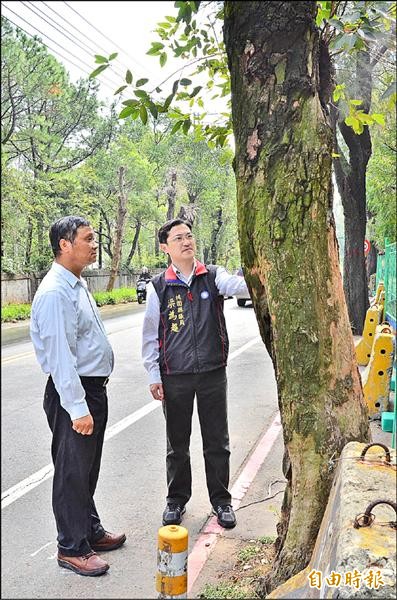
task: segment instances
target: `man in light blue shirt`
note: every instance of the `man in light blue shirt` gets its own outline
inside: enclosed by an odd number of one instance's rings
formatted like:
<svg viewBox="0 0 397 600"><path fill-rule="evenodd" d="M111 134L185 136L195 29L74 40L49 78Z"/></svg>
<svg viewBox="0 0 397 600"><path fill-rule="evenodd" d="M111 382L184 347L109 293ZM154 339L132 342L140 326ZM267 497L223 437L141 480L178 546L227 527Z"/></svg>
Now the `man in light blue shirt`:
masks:
<svg viewBox="0 0 397 600"><path fill-rule="evenodd" d="M118 549L126 540L125 534L113 534L106 531L101 524L93 498L99 474L102 450L108 412L106 385L114 364L113 353L96 305L81 274L83 269L96 260L97 245L94 232L88 221L79 216L66 216L57 221L50 227L50 240L55 259L53 265L39 286L32 305L31 324L31 337L38 361L43 371L49 375L44 398L44 408L52 434L52 456L54 464L53 507L58 533L58 564L81 575L92 576L103 575L110 565L95 552Z"/></svg>

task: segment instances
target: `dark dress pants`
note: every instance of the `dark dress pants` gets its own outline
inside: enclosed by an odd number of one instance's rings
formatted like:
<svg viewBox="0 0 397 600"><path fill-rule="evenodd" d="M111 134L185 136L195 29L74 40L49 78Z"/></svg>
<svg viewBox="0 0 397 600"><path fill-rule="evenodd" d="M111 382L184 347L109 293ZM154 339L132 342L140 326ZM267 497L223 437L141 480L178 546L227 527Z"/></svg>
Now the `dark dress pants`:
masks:
<svg viewBox="0 0 397 600"><path fill-rule="evenodd" d="M91 551L90 543L99 540L104 533L93 499L99 474L104 435L108 413L108 404L104 377L81 377L81 381L86 393L87 404L94 421L94 432L90 435L83 435L73 431L70 415L61 407L59 395L50 376L46 386L44 400L44 408L52 434L52 457L54 465L54 473L52 503L58 532L57 538L59 551L66 556L81 556Z"/></svg>
<svg viewBox="0 0 397 600"><path fill-rule="evenodd" d="M194 397L197 397L197 407L201 431L207 484L210 501L213 506L231 503L231 496L228 490L229 478L229 462L230 456L227 411L227 391L226 368L221 368L216 370L197 374L162 375L165 398L163 402L163 409L166 420L167 442L167 456L166 460L168 492L167 501L184 505L190 499L192 478L189 447L190 443Z"/></svg>

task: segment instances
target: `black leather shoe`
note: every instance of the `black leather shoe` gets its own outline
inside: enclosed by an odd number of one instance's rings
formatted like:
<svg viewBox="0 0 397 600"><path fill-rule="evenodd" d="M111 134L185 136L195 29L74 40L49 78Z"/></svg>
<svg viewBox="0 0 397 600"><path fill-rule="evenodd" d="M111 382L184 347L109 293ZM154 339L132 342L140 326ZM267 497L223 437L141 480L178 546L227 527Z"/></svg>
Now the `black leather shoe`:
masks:
<svg viewBox="0 0 397 600"><path fill-rule="evenodd" d="M168 503L163 513L162 520L163 525L174 525L172 524L179 525L182 520L182 516L185 512L185 506L175 503Z"/></svg>
<svg viewBox="0 0 397 600"><path fill-rule="evenodd" d="M218 524L225 528L231 528L235 527L237 522L236 519L235 514L231 505L227 504L228 505L221 505L213 507L213 513L217 516L217 520Z"/></svg>

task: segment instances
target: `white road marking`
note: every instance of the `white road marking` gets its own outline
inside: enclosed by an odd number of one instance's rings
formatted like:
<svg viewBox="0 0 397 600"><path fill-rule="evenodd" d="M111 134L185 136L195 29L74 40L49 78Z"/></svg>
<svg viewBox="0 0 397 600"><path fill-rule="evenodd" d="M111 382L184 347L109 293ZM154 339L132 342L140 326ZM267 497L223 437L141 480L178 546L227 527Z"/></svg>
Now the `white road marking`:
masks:
<svg viewBox="0 0 397 600"><path fill-rule="evenodd" d="M47 464L47 465L2 493L1 498L1 509L5 508L27 493L53 476L54 469L52 463ZM107 429L105 433L105 441L110 439L157 408L161 407L161 402L154 400L116 423ZM257 336L230 354L229 361L233 360L243 352L258 342L261 338Z"/></svg>
<svg viewBox="0 0 397 600"><path fill-rule="evenodd" d="M38 553L50 545L56 543L51 541L42 546L40 548L30 555L32 557L36 556Z"/></svg>

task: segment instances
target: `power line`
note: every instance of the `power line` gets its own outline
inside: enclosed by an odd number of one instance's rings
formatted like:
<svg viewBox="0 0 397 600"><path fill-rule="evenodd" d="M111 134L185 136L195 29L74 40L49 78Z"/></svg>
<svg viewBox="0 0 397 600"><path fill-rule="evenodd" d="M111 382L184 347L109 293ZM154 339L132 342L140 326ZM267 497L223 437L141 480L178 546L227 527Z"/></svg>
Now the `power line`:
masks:
<svg viewBox="0 0 397 600"><path fill-rule="evenodd" d="M27 3L22 0L22 4L31 11L37 16L45 22L51 27L60 33L69 40L75 45L76 45L88 54L88 51L84 49L84 47L77 42L76 42L69 36L63 31L48 21L43 17L40 16L36 11L36 10L27 5ZM45 14L38 7L34 7L38 10L43 14ZM113 85L117 85L117 82L113 82L112 81ZM29 2L30 5L33 2ZM52 21L51 17L49 17ZM74 35L75 39L77 39Z"/></svg>
<svg viewBox="0 0 397 600"><path fill-rule="evenodd" d="M80 30L74 25L59 13L55 10L48 4L42 0L42 4L43 4L50 10L59 18L63 20L67 25L75 30L82 36L89 41L93 43L96 47L94 48L90 47L83 41L76 36L72 32L68 31L72 36L80 42L84 44L88 50L94 54L94 55L98 53L98 47L102 52L108 53L105 49L99 45L97 46L97 43ZM114 69L113 68L114 73L118 76L124 79L124 75ZM51 19L51 18L48 14L43 11L41 12ZM53 18L52 20L56 23L62 27L61 23L57 23Z"/></svg>
<svg viewBox="0 0 397 600"><path fill-rule="evenodd" d="M41 40L41 43L48 49L52 52L56 54L83 72L82 68L71 60L63 55L59 51L52 48L45 43ZM22 31L31 38L35 38L34 37L31 33L29 33L19 25L18 25L8 17L4 15L2 16L18 29ZM112 87L107 83L103 83L107 88L113 92L113 91Z"/></svg>
<svg viewBox="0 0 397 600"><path fill-rule="evenodd" d="M128 52L127 52L116 43L98 29L68 3L64 0L64 4L70 8L74 12L82 19L91 27L95 30L101 35L115 47L128 56ZM136 60L132 59L139 67L145 71L148 71L154 75L150 70L145 67ZM129 68L123 63L122 63L125 68Z"/></svg>
<svg viewBox="0 0 397 600"><path fill-rule="evenodd" d="M5 4L1 3L3 7L10 11L12 13L35 30L41 35L45 37L58 46L63 50L78 60L82 64L88 67L89 71L92 72L92 65L88 65L77 56L64 47L49 36L41 31L40 30L7 6ZM76 67L85 74L85 77L87 77L87 73L83 70L81 66L78 66L70 60L57 51L45 44L52 52L58 53L64 60L68 61ZM108 85L110 83L109 89L113 86L112 82L108 81ZM7 19L11 22L17 27L22 28L17 25L9 19ZM24 30L23 30L28 36L33 37Z"/></svg>

